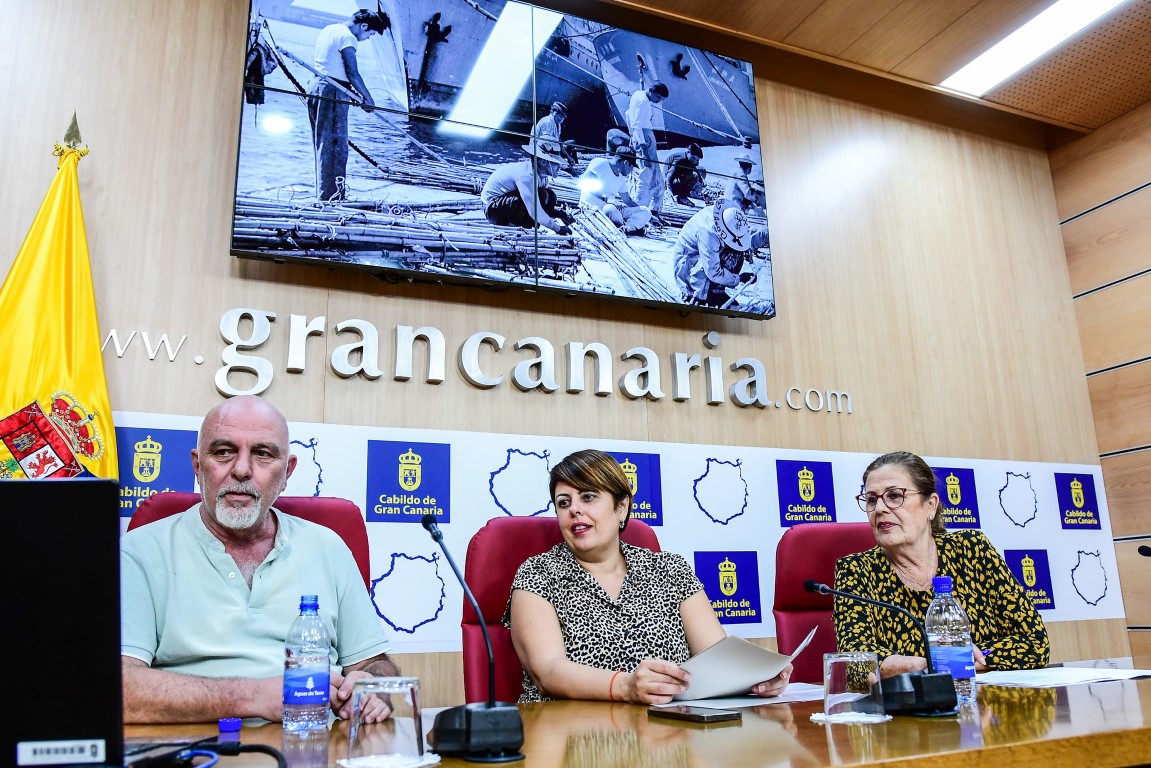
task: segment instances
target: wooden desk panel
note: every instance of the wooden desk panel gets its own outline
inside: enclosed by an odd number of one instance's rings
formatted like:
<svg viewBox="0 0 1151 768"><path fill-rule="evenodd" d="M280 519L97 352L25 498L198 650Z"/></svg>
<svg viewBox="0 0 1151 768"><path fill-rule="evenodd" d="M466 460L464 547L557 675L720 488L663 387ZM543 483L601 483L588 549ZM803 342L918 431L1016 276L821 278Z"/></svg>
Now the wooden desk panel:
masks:
<svg viewBox="0 0 1151 768"><path fill-rule="evenodd" d="M993 765L1093 768L1146 764L1151 757L1151 679L1043 689L981 688L971 719L898 717L885 724L865 726L825 726L812 723L809 715L821 709L821 703L766 704L744 709L742 721L735 724L695 725L648 718L644 706L593 702L554 702L522 706L526 737L525 762L509 764L529 768L623 766L673 768L739 768L743 766L817 766L862 764L946 768L950 766ZM333 766L346 755L347 722L336 722L325 740L317 743L308 755L283 741L279 723L243 727L242 743L272 746L285 752L291 766ZM205 725L171 726L129 726L128 736L204 734ZM220 760L224 768L266 768L273 763L268 755L254 753ZM444 759L445 768L474 765L458 759ZM1151 659L1135 660L1142 669Z"/></svg>

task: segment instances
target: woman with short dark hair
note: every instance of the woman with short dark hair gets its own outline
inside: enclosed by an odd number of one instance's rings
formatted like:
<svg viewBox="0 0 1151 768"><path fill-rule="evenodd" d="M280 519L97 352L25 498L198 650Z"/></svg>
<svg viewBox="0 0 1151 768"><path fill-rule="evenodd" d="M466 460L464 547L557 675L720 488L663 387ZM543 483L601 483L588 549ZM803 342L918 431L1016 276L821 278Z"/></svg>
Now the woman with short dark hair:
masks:
<svg viewBox="0 0 1151 768"><path fill-rule="evenodd" d="M528 560L517 570L504 619L525 671L523 702L553 699L593 699L664 704L688 687L689 675L678 665L726 636L701 584L682 555L635 547L619 541L631 515L632 495L627 478L613 456L601 451L587 450L570 454L551 470L550 490L564 542ZM755 685L750 692L762 696L777 696L786 686L792 668L790 664L777 678Z"/></svg>

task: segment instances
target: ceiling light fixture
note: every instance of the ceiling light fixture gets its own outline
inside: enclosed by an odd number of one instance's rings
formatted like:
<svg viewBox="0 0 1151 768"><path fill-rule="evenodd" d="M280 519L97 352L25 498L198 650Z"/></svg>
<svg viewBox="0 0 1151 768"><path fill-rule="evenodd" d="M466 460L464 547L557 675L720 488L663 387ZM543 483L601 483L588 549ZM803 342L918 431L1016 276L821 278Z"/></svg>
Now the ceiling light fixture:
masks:
<svg viewBox="0 0 1151 768"><path fill-rule="evenodd" d="M942 88L978 97L991 90L1011 76L1129 0L1059 0L939 84Z"/></svg>

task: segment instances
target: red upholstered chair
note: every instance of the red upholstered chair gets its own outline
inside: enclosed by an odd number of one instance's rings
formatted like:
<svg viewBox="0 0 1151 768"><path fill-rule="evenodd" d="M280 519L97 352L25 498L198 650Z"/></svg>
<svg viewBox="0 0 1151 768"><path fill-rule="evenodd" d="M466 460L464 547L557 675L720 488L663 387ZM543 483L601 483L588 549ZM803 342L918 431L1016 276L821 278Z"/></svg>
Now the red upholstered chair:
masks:
<svg viewBox="0 0 1151 768"><path fill-rule="evenodd" d="M776 622L777 644L780 653L789 654L795 650L814 626L820 627L810 645L795 660L792 681L822 684L822 654L836 651L836 639L832 617L832 596L809 593L804 588L805 581L811 579L833 586L835 562L842 556L867 550L876 544L870 525L865 522L855 523L805 523L796 525L785 531L776 548L776 570L773 614Z"/></svg>
<svg viewBox="0 0 1151 768"><path fill-rule="evenodd" d="M273 507L283 512L329 527L341 536L354 556L366 586L370 588L370 559L368 537L364 519L357 505L345 499L330 497L279 496ZM183 511L200 502L201 498L198 493L162 492L153 495L144 500L132 515L127 529L129 530Z"/></svg>
<svg viewBox="0 0 1151 768"><path fill-rule="evenodd" d="M545 551L563 540L557 519L550 515L542 517L501 517L490 519L470 540L465 559L464 576L485 618L495 658L495 693L497 701L516 702L522 693L523 670L512 643L510 633L501 623L515 573L527 558ZM465 597L461 625L462 631L465 699L468 703L488 700L488 656L478 618ZM656 551L661 550L655 532L645 522L632 519L620 537L627 543Z"/></svg>

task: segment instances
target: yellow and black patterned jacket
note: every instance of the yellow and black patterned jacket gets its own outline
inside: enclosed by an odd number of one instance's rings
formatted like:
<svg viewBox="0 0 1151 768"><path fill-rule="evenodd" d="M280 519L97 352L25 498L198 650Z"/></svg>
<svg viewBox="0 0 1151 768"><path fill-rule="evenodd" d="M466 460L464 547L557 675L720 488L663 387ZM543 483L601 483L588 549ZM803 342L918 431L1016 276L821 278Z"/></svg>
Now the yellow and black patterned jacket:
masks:
<svg viewBox="0 0 1151 768"><path fill-rule="evenodd" d="M954 594L971 621L974 644L984 652L991 669L1026 669L1043 667L1049 662L1050 644L1042 618L987 537L979 530L963 530L934 536L939 553L938 574L952 576ZM900 613L835 597L833 618L840 651L875 651L880 661L892 654L926 657L926 643L919 630ZM923 621L934 592L911 590L900 581L884 551L879 547L838 559L834 586L839 590L900 605Z"/></svg>

